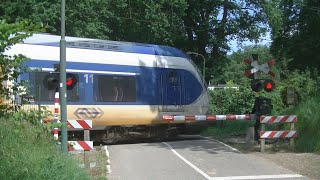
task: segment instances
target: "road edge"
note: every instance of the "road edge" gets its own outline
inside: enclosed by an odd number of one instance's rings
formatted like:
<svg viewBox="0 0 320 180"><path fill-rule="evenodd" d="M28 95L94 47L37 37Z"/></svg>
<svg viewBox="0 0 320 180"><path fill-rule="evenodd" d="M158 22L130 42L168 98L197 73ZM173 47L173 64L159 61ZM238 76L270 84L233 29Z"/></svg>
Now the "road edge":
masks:
<svg viewBox="0 0 320 180"><path fill-rule="evenodd" d="M111 169L111 165L110 154L108 150L107 145L104 146L104 147L107 158L107 162L106 169L107 172L106 173L107 175L111 173L112 172Z"/></svg>

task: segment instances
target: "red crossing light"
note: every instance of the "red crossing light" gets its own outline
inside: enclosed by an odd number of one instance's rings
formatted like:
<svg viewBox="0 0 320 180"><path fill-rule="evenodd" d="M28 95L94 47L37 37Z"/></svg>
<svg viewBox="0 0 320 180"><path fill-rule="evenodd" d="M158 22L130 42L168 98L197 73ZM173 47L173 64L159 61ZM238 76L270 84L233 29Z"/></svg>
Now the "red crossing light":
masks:
<svg viewBox="0 0 320 180"><path fill-rule="evenodd" d="M67 79L66 84L67 86L71 86L73 83L73 79Z"/></svg>
<svg viewBox="0 0 320 180"><path fill-rule="evenodd" d="M273 91L274 87L275 89L275 84L273 80L265 80L263 86L265 91L269 92Z"/></svg>
<svg viewBox="0 0 320 180"><path fill-rule="evenodd" d="M77 85L78 79L76 75L75 74L67 73L66 76L66 82L67 90L71 90Z"/></svg>

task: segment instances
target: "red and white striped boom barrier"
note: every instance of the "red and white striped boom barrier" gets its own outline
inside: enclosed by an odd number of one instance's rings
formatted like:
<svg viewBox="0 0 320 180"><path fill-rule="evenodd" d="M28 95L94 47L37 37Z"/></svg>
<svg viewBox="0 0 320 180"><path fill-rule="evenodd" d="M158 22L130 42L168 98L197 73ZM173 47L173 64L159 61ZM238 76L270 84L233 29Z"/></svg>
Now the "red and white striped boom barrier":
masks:
<svg viewBox="0 0 320 180"><path fill-rule="evenodd" d="M294 123L298 122L297 121L297 116L293 115L288 115L290 116L262 116L259 118L261 125L261 130L259 134L260 138L261 152L264 152L265 150L265 139L281 139L290 138L290 146L293 147L294 145L294 138L296 138L298 133L294 129ZM290 130L278 131L265 131L265 128L266 124L270 124L272 123L290 123Z"/></svg>
<svg viewBox="0 0 320 180"><path fill-rule="evenodd" d="M166 115L162 116L162 120L166 122L170 122L185 121L216 121L231 120L229 121L236 120L251 120L255 119L255 115L253 114L234 115L228 114L230 115Z"/></svg>

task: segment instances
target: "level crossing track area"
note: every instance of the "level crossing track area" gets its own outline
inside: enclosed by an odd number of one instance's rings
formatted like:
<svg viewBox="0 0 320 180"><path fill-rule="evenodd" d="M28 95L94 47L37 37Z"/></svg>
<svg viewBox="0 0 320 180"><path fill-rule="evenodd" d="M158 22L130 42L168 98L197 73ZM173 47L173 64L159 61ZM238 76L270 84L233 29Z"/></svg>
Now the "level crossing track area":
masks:
<svg viewBox="0 0 320 180"><path fill-rule="evenodd" d="M213 139L196 136L188 136L184 138L182 136L175 140L161 142L124 144L108 145L109 156L111 163L111 172L108 176L109 179L205 179L213 180L218 179L308 179L308 178L281 167L272 162L260 157L249 154L245 154L223 143Z"/></svg>

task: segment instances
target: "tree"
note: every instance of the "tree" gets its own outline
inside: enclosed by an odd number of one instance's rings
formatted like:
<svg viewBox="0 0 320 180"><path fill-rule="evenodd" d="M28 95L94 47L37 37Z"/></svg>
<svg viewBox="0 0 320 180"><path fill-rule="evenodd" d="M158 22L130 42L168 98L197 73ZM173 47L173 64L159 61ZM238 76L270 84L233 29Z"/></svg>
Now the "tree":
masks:
<svg viewBox="0 0 320 180"><path fill-rule="evenodd" d="M22 42L26 38L32 35L36 31L40 31L41 27L41 24L35 24L24 21L20 22L12 23L8 23L2 19L0 22L0 35L1 33L0 40L0 83L1 81L0 88L0 97L1 103L0 112L1 116L14 108L14 103L7 102L10 100L12 101L14 96L20 93L23 88L19 88L24 85L17 80L20 75L28 70L28 68L23 66L23 61L24 63L27 58L20 54L14 55L8 55L4 52L12 47L15 44Z"/></svg>
<svg viewBox="0 0 320 180"><path fill-rule="evenodd" d="M320 68L320 56L318 52L320 45L320 33L319 35L320 27L319 25L320 21L320 2L317 0L296 0L292 1L277 1L278 14L277 23L272 23L272 34L273 42L271 48L272 53L282 60L284 65L287 65L289 69L300 69L302 70L309 66L309 67L313 67Z"/></svg>
<svg viewBox="0 0 320 180"><path fill-rule="evenodd" d="M267 4L256 1L230 1L226 0L204 1L188 0L188 7L186 14L183 18L186 29L188 40L188 50L199 52L204 55L206 55L205 48L208 45L213 47L213 51L207 56L210 60L207 64L207 74L216 77L222 74L222 69L226 64L226 53L230 48L228 42L236 39L240 42L246 40L256 40L266 31L266 27L262 25L266 23L266 15L264 12L264 6Z"/></svg>
<svg viewBox="0 0 320 180"><path fill-rule="evenodd" d="M265 12L266 7L273 8L268 1L241 1L219 0L149 0L68 0L66 3L66 34L72 36L127 41L170 45L177 47L185 51L191 51L199 53L205 56L207 60L206 67L207 75L206 80L210 75L217 76L222 73L222 69L226 61L225 57L230 45L228 43L232 40L236 39L240 42L246 40L257 40L261 34L265 33L267 28L267 15ZM0 11L2 16L10 22L21 19L26 19L40 21L49 26L47 32L58 34L60 33L60 25L59 20L60 6L59 1L39 0L11 0L0 4ZM212 52L208 55L204 50L207 45L212 47ZM198 59L194 62L202 67L202 59Z"/></svg>

